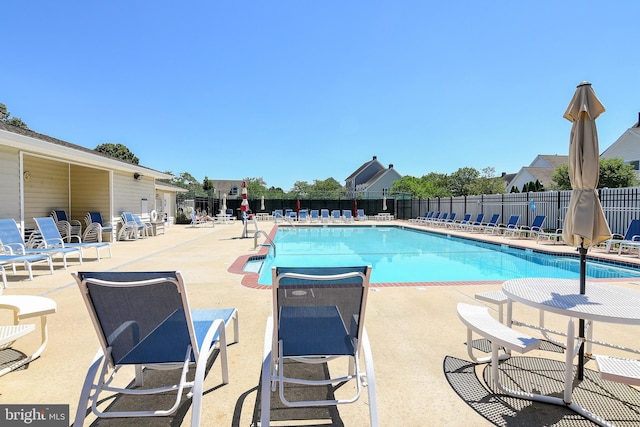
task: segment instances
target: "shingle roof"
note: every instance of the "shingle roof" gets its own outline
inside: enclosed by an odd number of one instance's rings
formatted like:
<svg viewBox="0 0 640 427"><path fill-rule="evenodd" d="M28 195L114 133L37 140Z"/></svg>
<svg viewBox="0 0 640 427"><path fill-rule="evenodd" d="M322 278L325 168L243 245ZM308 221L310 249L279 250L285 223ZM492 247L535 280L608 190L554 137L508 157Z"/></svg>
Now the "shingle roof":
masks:
<svg viewBox="0 0 640 427"><path fill-rule="evenodd" d="M0 129L13 133L25 136L47 142L60 146L87 153L108 159L117 161L127 165L143 168L151 171L158 172L157 170L144 166L131 163L88 148L39 133L28 129L24 129L7 124L3 122L0 122Z"/></svg>

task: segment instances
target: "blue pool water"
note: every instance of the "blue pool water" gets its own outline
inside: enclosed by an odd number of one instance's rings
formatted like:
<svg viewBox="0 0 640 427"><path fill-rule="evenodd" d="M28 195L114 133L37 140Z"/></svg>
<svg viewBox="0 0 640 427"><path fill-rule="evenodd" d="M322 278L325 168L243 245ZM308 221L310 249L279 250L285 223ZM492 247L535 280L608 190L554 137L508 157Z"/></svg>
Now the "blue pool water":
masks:
<svg viewBox="0 0 640 427"><path fill-rule="evenodd" d="M532 251L491 244L400 227L387 226L363 227L280 227L275 236L276 258L271 250L265 260L247 266L247 270L259 272L258 284L271 285L271 266L334 266L373 265L371 283L406 282L491 281L527 277L579 278L579 258L543 254ZM590 257L587 262L587 278L627 278L640 277L640 269L595 261Z"/></svg>

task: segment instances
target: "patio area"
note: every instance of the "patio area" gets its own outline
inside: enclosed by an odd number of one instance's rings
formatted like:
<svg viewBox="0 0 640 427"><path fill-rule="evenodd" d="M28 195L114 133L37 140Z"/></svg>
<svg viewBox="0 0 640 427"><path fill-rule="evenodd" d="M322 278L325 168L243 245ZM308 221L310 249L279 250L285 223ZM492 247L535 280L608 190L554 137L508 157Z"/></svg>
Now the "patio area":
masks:
<svg viewBox="0 0 640 427"><path fill-rule="evenodd" d="M237 307L240 320L240 341L228 347L230 383L222 386L219 367L215 363L205 381L202 417L202 426L253 426L259 418L259 388L265 323L271 309L271 291L242 286L242 275L229 271L239 257L258 253L253 247L253 238L241 239L242 227L241 220L209 227L170 226L161 236L113 243L113 257L95 261L89 251L82 266L72 260L65 271L58 262L53 276L34 265L34 281L18 281L8 273L9 288L3 293L47 296L57 302L57 313L49 316L49 343L42 356L27 366L0 378L0 404L69 404L72 421L86 370L99 346L92 324L70 271L153 271L179 270L183 274L192 308ZM381 426L467 425L480 426L546 425L551 426L593 426L592 422L565 408L496 395L486 377L489 373L487 366L471 364L466 349L466 328L458 319L455 306L460 302L483 304L474 298L475 293L501 289L497 284L439 285L372 287L367 303L367 327L375 365L379 420ZM599 379L595 360L588 360L584 378L575 399L620 426L640 425L640 390ZM524 356L517 355L501 365L501 370L514 384L533 383L537 392L562 394L562 386L555 378L564 368L564 353L556 346L547 343ZM272 405L272 425L357 426L367 425L368 413L366 391L354 404L318 409L293 409ZM107 426L190 426L190 404L187 400L173 417L99 420L89 414L84 425ZM636 327L597 323L594 336L640 350L640 333ZM444 228L428 230L477 237L497 242L575 254L575 249L564 245L539 245L533 240L471 235ZM538 311L518 304L513 313L521 321L533 324L538 321ZM39 344L37 332L17 341L14 347L26 353ZM550 315L544 324L551 329L564 330L567 318ZM139 399L120 398L108 403L122 409L140 404ZM145 380L152 384L173 373L151 371ZM615 284L640 290L640 281L626 280ZM601 254L597 249L588 255L620 260L618 254ZM0 315L0 324L12 323L11 313L2 311ZM273 222L260 222L260 228L270 233ZM475 346L481 350L489 350L480 339ZM624 256L626 262L639 262L637 257ZM407 221L381 222L409 226ZM606 354L624 354L612 349L605 349ZM497 318L497 307L489 305L491 311Z"/></svg>

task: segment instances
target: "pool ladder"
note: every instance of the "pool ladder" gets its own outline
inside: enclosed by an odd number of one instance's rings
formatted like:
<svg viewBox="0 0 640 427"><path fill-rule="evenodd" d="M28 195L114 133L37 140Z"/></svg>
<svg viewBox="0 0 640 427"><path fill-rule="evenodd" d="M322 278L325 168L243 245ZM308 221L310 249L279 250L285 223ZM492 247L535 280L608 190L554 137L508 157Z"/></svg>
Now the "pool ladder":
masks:
<svg viewBox="0 0 640 427"><path fill-rule="evenodd" d="M258 237L260 234L264 235L265 239L270 243L270 245L273 249L274 254L273 255L275 258L276 254L276 247L274 242L264 230L259 230L255 232L254 237L254 250L258 245L257 241Z"/></svg>

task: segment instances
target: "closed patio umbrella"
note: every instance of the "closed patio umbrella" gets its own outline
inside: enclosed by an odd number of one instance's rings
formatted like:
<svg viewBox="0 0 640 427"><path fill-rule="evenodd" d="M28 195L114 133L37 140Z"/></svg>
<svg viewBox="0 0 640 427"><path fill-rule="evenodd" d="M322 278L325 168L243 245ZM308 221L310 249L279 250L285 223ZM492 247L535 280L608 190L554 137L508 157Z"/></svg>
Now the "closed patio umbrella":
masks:
<svg viewBox="0 0 640 427"><path fill-rule="evenodd" d="M387 199L385 194L383 197L383 199L382 210L385 211L387 210Z"/></svg>
<svg viewBox="0 0 640 427"><path fill-rule="evenodd" d="M247 234L247 222L248 224L247 212L249 209L249 205L247 197L248 197L247 192L247 185L246 181L242 181L242 189L241 193L242 197L242 201L240 207L242 213L243 227L243 232L242 237L244 238L248 237Z"/></svg>
<svg viewBox="0 0 640 427"><path fill-rule="evenodd" d="M227 205L226 202L227 198L226 193L223 193L221 208L221 214L225 214L227 209Z"/></svg>
<svg viewBox="0 0 640 427"><path fill-rule="evenodd" d="M260 207L261 211L264 211L265 209L265 200L264 196L261 196L261 203Z"/></svg>
<svg viewBox="0 0 640 427"><path fill-rule="evenodd" d="M611 233L603 212L596 190L599 179L599 148L595 119L606 110L587 81L579 85L564 115L565 118L572 122L569 151L569 177L571 182L572 190L569 206L565 217L562 236L563 240L570 246L577 246L580 256L580 294L586 294L586 249L610 238ZM578 375L579 379L583 379L584 354L582 345L579 356ZM584 337L584 320L580 319L579 328L580 336Z"/></svg>

